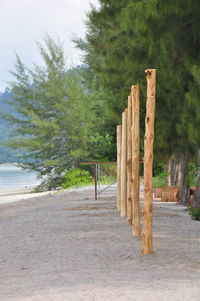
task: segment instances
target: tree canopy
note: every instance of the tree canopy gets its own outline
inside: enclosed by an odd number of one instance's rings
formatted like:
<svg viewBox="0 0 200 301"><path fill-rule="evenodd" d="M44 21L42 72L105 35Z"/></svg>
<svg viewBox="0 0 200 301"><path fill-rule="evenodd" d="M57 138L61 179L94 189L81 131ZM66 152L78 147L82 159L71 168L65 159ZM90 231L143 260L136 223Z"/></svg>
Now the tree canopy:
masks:
<svg viewBox="0 0 200 301"><path fill-rule="evenodd" d="M108 132L103 132L106 120L104 107L101 98L101 93L93 92L84 84L83 73L86 73L86 67L67 69L62 45L58 42L53 41L48 35L44 40L44 45L38 44L39 51L43 60L44 66L35 65L32 69L27 68L18 56L16 57L15 71L12 72L16 80L12 84L12 92L14 96L10 101L14 109L17 114L8 114L4 117L15 125L12 135L12 139L6 145L12 148L24 149L23 158L26 164L26 168L34 169L41 176L47 176L46 180L52 185L57 186L61 180L63 172L67 169L78 165L78 163L84 160L95 159L95 156L103 158L113 153L113 139ZM95 85L94 82L89 85ZM99 147L101 143L101 152Z"/></svg>
<svg viewBox="0 0 200 301"><path fill-rule="evenodd" d="M156 135L155 148L156 154L159 159L184 152L192 154L189 133L185 128L186 120L186 111L190 109L188 94L192 87L192 81L194 84L193 66L199 66L199 58L200 36L199 30L200 22L199 16L200 8L197 0L171 1L156 0L146 1L141 0L129 1L110 1L100 0L100 8L93 7L87 18L87 34L84 40L76 39L77 46L85 52L85 61L97 75L106 92L107 101L120 119L121 112L127 104L127 97L131 85L140 83L142 92L142 115L145 110L145 86L144 69L149 68L156 68L158 72L157 96ZM190 131L197 125L190 119ZM198 97L192 99L194 111L194 102L198 103ZM195 145L199 144L196 139Z"/></svg>

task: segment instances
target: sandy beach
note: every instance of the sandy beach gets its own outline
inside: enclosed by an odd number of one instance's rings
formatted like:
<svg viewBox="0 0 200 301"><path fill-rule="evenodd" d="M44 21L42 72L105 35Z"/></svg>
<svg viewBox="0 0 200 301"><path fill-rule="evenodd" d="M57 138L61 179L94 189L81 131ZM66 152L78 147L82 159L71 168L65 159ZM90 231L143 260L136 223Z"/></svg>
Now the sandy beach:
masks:
<svg viewBox="0 0 200 301"><path fill-rule="evenodd" d="M0 204L0 239L1 243L0 254L0 301L53 301L84 300L88 301L107 300L159 301L164 300L197 301L200 297L200 223L191 220L185 208L177 204L171 203L163 203L156 201L154 205L154 254L146 257L140 253L141 245L141 239L132 237L131 228L127 226L125 220L120 218L116 209L115 192L115 186L105 192L99 200L95 201L93 187L84 189L41 195L15 202Z"/></svg>
<svg viewBox="0 0 200 301"><path fill-rule="evenodd" d="M34 191L35 186L31 187L22 189L9 190L1 191L0 194L0 205L2 204L25 200L30 198L43 196L48 194L52 194L56 192L54 191L52 191L36 193Z"/></svg>

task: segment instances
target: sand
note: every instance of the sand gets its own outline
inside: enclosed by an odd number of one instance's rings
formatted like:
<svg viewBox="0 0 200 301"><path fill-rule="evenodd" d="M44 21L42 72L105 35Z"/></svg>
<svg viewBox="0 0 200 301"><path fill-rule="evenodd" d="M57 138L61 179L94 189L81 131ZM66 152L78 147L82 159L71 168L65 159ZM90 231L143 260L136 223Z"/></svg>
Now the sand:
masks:
<svg viewBox="0 0 200 301"><path fill-rule="evenodd" d="M120 218L115 205L115 187L106 191L98 201L94 201L93 188L43 195L16 202L0 205L0 301L30 301L107 300L159 301L166 300L195 301L200 300L200 222L191 220L184 207L174 203L167 203L155 202L154 207L154 254L150 256L140 255L141 243L140 238L133 238L131 234L131 228L126 225L125 220Z"/></svg>
<svg viewBox="0 0 200 301"><path fill-rule="evenodd" d="M2 204L15 202L24 200L29 199L34 197L38 197L46 195L54 194L57 191L51 191L36 193L34 193L34 188L28 188L26 189L19 189L7 191L1 191L0 194L0 205Z"/></svg>

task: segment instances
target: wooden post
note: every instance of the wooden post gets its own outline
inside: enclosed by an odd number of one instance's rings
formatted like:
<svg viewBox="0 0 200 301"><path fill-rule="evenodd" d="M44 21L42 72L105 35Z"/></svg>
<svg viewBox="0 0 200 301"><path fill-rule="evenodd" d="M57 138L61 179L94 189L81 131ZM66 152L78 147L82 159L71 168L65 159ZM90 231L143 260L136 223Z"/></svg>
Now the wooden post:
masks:
<svg viewBox="0 0 200 301"><path fill-rule="evenodd" d="M119 212L121 209L121 147L122 131L122 127L123 126L119 125L117 127L117 208Z"/></svg>
<svg viewBox="0 0 200 301"><path fill-rule="evenodd" d="M121 159L121 217L126 217L127 213L127 108L122 114L122 140Z"/></svg>
<svg viewBox="0 0 200 301"><path fill-rule="evenodd" d="M97 164L95 164L94 171L94 179L95 193L95 200L97 200Z"/></svg>
<svg viewBox="0 0 200 301"><path fill-rule="evenodd" d="M128 99L128 107L127 126L127 221L128 225L132 225L132 195L131 191L132 185L132 103L131 96L129 96Z"/></svg>
<svg viewBox="0 0 200 301"><path fill-rule="evenodd" d="M140 89L138 85L134 85L131 90L132 102L132 184L133 216L133 235L136 236L140 236L140 212L139 208L140 194L139 195L140 189Z"/></svg>
<svg viewBox="0 0 200 301"><path fill-rule="evenodd" d="M156 69L150 69L145 71L147 80L147 92L146 113L145 126L144 151L144 199L143 218L143 222L142 245L142 254L151 254L153 251L153 239L152 230L153 208L153 198L152 179L153 157L154 128L155 112L155 106L156 84Z"/></svg>

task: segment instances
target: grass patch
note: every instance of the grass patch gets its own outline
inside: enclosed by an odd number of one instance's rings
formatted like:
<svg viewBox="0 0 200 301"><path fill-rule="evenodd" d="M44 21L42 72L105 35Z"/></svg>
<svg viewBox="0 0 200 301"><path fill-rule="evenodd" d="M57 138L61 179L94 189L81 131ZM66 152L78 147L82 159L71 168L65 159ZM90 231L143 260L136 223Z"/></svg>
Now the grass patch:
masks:
<svg viewBox="0 0 200 301"><path fill-rule="evenodd" d="M163 172L158 175L154 177L153 178L153 187L156 188L161 186L165 186L167 183L167 176L165 172Z"/></svg>

